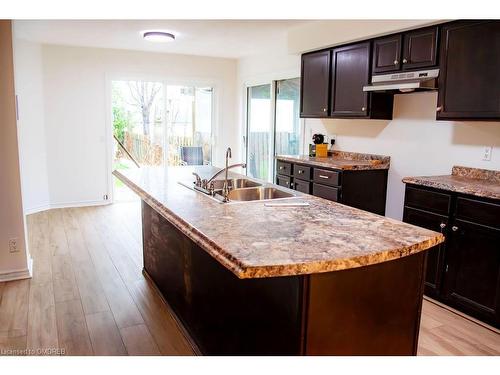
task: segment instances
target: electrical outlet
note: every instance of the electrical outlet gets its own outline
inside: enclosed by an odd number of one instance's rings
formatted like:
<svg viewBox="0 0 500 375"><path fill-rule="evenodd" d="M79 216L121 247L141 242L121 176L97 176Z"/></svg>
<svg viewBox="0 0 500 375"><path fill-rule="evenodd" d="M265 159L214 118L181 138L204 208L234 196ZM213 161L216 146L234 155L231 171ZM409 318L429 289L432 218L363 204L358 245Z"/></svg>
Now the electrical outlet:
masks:
<svg viewBox="0 0 500 375"><path fill-rule="evenodd" d="M12 238L10 239L9 240L9 251L12 253L19 252L18 243L18 238Z"/></svg>
<svg viewBox="0 0 500 375"><path fill-rule="evenodd" d="M492 147L490 146L485 146L483 150L483 155L482 160L485 161L491 161Z"/></svg>
<svg viewBox="0 0 500 375"><path fill-rule="evenodd" d="M330 145L332 140L335 141L334 143L336 144L336 134L329 134L328 137L330 141L328 142Z"/></svg>

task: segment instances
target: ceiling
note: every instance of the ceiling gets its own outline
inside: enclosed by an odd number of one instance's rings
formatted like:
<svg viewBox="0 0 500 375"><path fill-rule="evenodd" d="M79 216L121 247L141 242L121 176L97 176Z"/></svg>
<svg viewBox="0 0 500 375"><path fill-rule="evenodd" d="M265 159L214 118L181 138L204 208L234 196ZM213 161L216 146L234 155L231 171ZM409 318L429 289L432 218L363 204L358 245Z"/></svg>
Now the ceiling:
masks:
<svg viewBox="0 0 500 375"><path fill-rule="evenodd" d="M286 52L287 42L287 31L291 28L311 21L287 20L16 20L14 25L15 37L40 43L92 47L124 49L170 53L187 54L231 58L237 58L274 52ZM161 30L176 34L176 41L169 43L155 43L143 40L142 32L149 30Z"/></svg>

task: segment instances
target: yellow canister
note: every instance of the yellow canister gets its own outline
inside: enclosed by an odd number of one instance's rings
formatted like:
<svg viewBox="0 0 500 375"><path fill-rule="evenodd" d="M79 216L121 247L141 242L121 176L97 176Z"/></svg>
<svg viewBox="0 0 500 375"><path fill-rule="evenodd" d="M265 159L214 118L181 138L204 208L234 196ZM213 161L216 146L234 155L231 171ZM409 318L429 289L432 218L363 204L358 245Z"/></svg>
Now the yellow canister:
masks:
<svg viewBox="0 0 500 375"><path fill-rule="evenodd" d="M316 157L327 157L328 155L328 144L324 143L326 144L317 144L316 147Z"/></svg>

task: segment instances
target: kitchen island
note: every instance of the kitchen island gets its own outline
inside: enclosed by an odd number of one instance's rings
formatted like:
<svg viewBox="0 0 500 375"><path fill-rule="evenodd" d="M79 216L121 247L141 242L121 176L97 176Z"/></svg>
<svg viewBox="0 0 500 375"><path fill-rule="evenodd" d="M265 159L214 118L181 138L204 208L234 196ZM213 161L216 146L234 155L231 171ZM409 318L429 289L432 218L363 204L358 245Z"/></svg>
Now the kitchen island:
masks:
<svg viewBox="0 0 500 375"><path fill-rule="evenodd" d="M207 177L218 169L208 166L195 167L143 168L133 171L114 171L115 175L141 197L142 203L144 271L153 281L185 331L196 352L203 354L251 354L308 355L322 354L355 355L416 355L421 310L426 251L445 240L441 234L316 197L295 192L296 197L286 199L309 204L301 207L269 207L262 201L221 203L206 195L188 188L178 182L193 183L192 171Z"/></svg>

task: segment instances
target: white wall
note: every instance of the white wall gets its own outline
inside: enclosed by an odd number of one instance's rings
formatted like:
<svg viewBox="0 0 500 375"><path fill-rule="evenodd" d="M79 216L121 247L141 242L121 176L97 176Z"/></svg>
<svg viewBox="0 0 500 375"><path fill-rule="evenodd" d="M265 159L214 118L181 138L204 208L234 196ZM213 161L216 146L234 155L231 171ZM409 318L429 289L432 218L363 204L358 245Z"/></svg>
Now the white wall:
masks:
<svg viewBox="0 0 500 375"><path fill-rule="evenodd" d="M15 84L19 110L18 129L19 147L21 151L20 156L21 177L23 197L23 206L26 213L33 212L48 208L50 203L46 156L46 146L43 93L42 56L42 48L41 44L18 40L14 40Z"/></svg>
<svg viewBox="0 0 500 375"><path fill-rule="evenodd" d="M104 49L47 45L41 45L42 62L44 122L49 199L51 207L104 203L103 194L111 194L109 162L109 146L107 141L111 134L109 106L110 94L109 80L114 79L156 79L174 83L200 83L214 86L216 111L214 164L223 165L225 147L230 146L238 153L235 92L237 64L236 60L218 58ZM23 138L21 153L23 159L30 160L35 156L30 147L40 136L27 131L39 125L35 111L21 123L21 133L29 135ZM42 203L43 188L32 190L26 189L25 199L28 209ZM26 84L35 73L34 63L21 62L16 67L18 74ZM41 102L38 83L28 92L33 96L20 101L20 113L24 112L30 104ZM35 57L35 47L27 43L19 42L16 53L24 58ZM38 164L30 161L26 172L31 178L35 178L31 171L43 162L38 159Z"/></svg>
<svg viewBox="0 0 500 375"><path fill-rule="evenodd" d="M325 20L313 22L307 22L290 29L288 33L288 52L291 54L297 54L342 44L348 43L410 29L438 23L443 21L435 20L380 20L353 19L349 20Z"/></svg>
<svg viewBox="0 0 500 375"><path fill-rule="evenodd" d="M393 120L328 120L306 119L305 141L309 143L310 135L315 132L332 135L336 135L336 149L340 150L379 154L391 156L391 165L389 173L386 212L387 216L398 219L402 218L404 194L404 185L400 180L406 176L451 174L452 165L460 165L490 169L500 170L500 122L456 122L435 120L437 97L437 92L395 95ZM494 146L491 161L482 161L483 146Z"/></svg>

